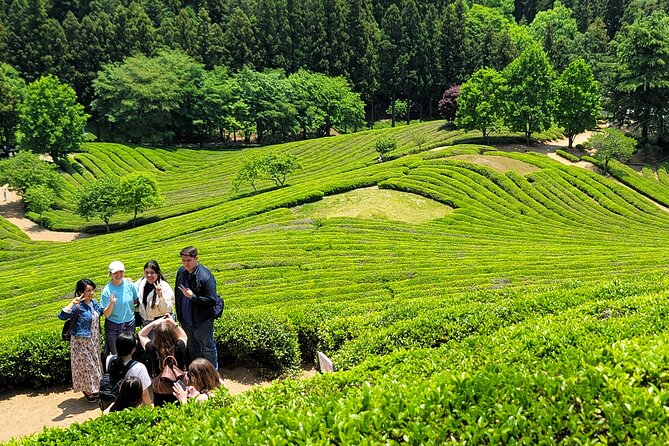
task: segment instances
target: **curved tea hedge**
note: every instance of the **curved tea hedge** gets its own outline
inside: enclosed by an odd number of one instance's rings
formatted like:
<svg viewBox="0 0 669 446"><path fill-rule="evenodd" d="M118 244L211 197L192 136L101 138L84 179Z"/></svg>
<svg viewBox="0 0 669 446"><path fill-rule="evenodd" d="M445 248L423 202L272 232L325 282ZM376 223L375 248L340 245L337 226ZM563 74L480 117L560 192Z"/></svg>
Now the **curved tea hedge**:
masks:
<svg viewBox="0 0 669 446"><path fill-rule="evenodd" d="M669 218L648 196L595 173L556 162L541 154L486 151L487 166L508 157L540 169L525 175L450 158L454 154L479 154L479 144L406 155L381 164L372 162L329 170L315 158L305 171L323 169L323 175L304 173L287 187L233 197L171 217L127 231L78 240L67 244L31 242L7 223L0 224L2 286L0 294L0 387L41 385L68 381L68 347L58 339L61 324L54 315L69 300L75 280L87 275L102 287L108 261L122 259L130 276L137 277L146 259L158 259L170 282L179 264L178 250L191 243L200 249L200 261L214 272L227 309L214 327L222 364L250 363L271 375L287 374L322 351L332 358L339 372L303 382L287 381L234 398L224 394L207 405L128 412L28 438L22 442L96 444L123 438L129 443L232 443L347 443L582 443L613 442L662 443L666 441L666 360ZM352 218L303 218L291 207L329 195L372 185L427 197L448 205L453 211L423 224ZM161 165L167 171L194 161L159 150L142 160L127 154L116 160L117 170ZM233 152L212 154L213 169L226 165L215 157L241 156Z"/></svg>

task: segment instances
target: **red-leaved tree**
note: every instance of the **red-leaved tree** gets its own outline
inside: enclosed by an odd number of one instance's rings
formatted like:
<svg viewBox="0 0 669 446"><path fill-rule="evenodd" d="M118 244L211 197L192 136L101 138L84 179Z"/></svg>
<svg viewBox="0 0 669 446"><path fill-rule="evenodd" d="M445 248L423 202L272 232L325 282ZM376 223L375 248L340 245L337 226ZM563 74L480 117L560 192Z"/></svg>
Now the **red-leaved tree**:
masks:
<svg viewBox="0 0 669 446"><path fill-rule="evenodd" d="M438 104L441 115L446 119L452 122L455 118L458 106L458 98L461 85L455 85L445 90Z"/></svg>

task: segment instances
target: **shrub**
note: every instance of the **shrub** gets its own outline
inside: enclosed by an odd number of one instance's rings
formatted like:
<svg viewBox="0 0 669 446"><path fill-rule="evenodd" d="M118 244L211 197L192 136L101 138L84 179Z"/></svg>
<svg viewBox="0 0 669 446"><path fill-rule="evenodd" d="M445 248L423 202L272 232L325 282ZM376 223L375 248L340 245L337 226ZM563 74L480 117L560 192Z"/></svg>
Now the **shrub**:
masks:
<svg viewBox="0 0 669 446"><path fill-rule="evenodd" d="M556 149L556 154L572 162L576 162L580 161L580 158L564 150L560 149L558 149L557 151Z"/></svg>

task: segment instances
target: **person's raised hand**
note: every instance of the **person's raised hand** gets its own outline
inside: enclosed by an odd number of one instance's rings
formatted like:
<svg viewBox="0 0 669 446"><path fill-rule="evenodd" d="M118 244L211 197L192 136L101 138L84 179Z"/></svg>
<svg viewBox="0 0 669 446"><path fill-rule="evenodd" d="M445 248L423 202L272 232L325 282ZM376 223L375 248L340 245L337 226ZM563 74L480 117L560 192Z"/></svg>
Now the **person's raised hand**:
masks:
<svg viewBox="0 0 669 446"><path fill-rule="evenodd" d="M180 284L179 287L184 296L190 299L192 298L194 294L191 290L187 288L182 284Z"/></svg>

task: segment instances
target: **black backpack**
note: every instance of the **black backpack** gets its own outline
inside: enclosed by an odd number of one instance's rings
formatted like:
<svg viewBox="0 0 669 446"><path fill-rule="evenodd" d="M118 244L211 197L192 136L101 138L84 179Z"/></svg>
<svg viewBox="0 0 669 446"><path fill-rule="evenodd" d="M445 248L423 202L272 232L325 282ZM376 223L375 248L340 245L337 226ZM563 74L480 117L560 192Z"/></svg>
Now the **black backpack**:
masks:
<svg viewBox="0 0 669 446"><path fill-rule="evenodd" d="M103 375L101 379L99 393L99 408L104 411L109 406L116 401L120 386L126 374L137 362L136 360L130 360L124 367L121 358L115 356L110 360L109 369Z"/></svg>

